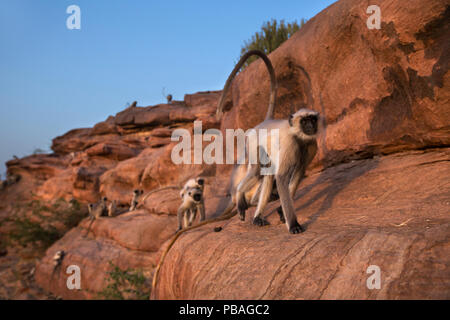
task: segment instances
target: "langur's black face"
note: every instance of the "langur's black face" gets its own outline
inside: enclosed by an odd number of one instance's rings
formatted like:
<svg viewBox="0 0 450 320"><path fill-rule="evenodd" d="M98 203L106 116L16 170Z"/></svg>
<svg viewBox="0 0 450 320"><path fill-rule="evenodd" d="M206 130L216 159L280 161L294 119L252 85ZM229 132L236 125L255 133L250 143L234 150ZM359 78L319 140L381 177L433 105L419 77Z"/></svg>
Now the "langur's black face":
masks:
<svg viewBox="0 0 450 320"><path fill-rule="evenodd" d="M192 190L188 191L188 196L192 198L195 202L200 202L202 199L202 193L200 189L195 188Z"/></svg>
<svg viewBox="0 0 450 320"><path fill-rule="evenodd" d="M308 135L314 135L317 133L318 127L318 117L315 115L307 115L309 116L302 117L300 120L300 126L303 132L304 133Z"/></svg>

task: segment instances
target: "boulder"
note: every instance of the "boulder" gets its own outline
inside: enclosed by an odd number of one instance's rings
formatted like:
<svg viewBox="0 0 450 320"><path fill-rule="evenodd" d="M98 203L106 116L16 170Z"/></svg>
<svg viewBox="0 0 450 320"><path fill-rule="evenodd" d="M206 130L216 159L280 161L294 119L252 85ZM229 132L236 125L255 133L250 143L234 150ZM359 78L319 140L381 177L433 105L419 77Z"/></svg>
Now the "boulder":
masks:
<svg viewBox="0 0 450 320"><path fill-rule="evenodd" d="M184 103L189 107L209 106L213 106L216 107L221 94L221 91L207 91L203 92L198 92L194 94L186 94L184 97Z"/></svg>
<svg viewBox="0 0 450 320"><path fill-rule="evenodd" d="M90 135L92 128L81 128L79 129L74 129L61 136L57 137L52 140L52 144L51 148L55 153L62 154L68 154L72 152L82 151L87 147L94 144Z"/></svg>
<svg viewBox="0 0 450 320"><path fill-rule="evenodd" d="M110 262L122 269L126 269L130 268L141 269L148 278L155 263L156 254L148 251L132 250L121 246L117 243L107 238L91 235L85 238L86 229L79 227L70 231L59 241L55 245L48 249L45 257L37 264L35 276L36 282L42 287L51 292L65 299L98 299L102 297L98 294L108 285L107 274L112 268ZM81 290L69 290L66 285L68 276L65 271L69 265L75 265L80 268L81 278ZM52 256L59 250L64 250L66 254L59 268L54 273ZM110 222L105 218L96 221L93 225L93 229L95 230L104 223ZM119 219L119 217L110 219ZM119 225L115 225L116 229ZM103 230L103 234L107 233Z"/></svg>
<svg viewBox="0 0 450 320"><path fill-rule="evenodd" d="M94 126L90 132L90 135L98 135L113 134L117 134L118 130L115 124L114 117L109 115L108 119L95 125Z"/></svg>
<svg viewBox="0 0 450 320"><path fill-rule="evenodd" d="M125 160L137 156L141 150L134 148L132 148L122 143L115 144L111 143L100 143L91 147L86 150L86 154L89 156L100 156L110 158L119 161Z"/></svg>
<svg viewBox="0 0 450 320"><path fill-rule="evenodd" d="M450 178L450 148L428 152L411 152L342 164L311 175L303 181L295 197L295 207L299 221L307 230L298 236L289 234L285 225L279 222L275 202L266 213L271 226L259 227L250 224L254 209L248 213L245 223L235 217L226 222L208 225L182 235L168 254L160 272L159 283L153 296L159 299L450 299L450 257L448 243L450 235L449 196L448 182ZM368 277L367 270L373 264L381 269L381 289L369 289L366 284ZM218 233L213 231L214 226L222 226L223 230Z"/></svg>
<svg viewBox="0 0 450 320"><path fill-rule="evenodd" d="M449 3L439 0L424 1L418 0L409 1L406 7L399 1L392 0L378 1L382 16L381 29L368 29L366 22L369 16L366 12L368 4L357 0L347 0L334 3L311 19L295 34L269 56L274 67L279 84L278 101L275 114L276 118L285 118L300 108L306 107L319 111L323 117L323 124L326 128L320 138L319 153L315 163L327 166L344 161L412 149L449 145L450 102L448 66L449 62L449 43L448 39L450 15ZM222 128L251 128L263 120L267 109L269 98L269 77L263 61L256 61L237 76L232 87L232 109L225 114Z"/></svg>

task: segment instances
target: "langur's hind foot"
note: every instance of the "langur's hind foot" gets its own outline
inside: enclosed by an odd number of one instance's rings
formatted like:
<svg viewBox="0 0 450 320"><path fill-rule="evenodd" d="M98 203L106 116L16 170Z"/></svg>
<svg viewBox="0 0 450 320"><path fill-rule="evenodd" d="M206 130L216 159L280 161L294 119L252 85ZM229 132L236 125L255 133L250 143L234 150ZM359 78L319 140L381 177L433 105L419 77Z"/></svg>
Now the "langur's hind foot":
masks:
<svg viewBox="0 0 450 320"><path fill-rule="evenodd" d="M271 224L268 221L259 217L255 217L253 220L253 224L259 226L265 226Z"/></svg>
<svg viewBox="0 0 450 320"><path fill-rule="evenodd" d="M292 234L298 234L304 232L304 228L296 221L295 222L292 226L289 227L289 232Z"/></svg>

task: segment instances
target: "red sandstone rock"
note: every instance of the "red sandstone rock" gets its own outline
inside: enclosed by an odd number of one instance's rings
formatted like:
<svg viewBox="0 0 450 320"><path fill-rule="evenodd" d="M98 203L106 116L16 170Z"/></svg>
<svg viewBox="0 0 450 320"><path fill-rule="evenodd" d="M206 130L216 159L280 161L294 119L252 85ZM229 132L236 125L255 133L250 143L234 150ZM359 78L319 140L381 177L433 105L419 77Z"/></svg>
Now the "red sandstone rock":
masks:
<svg viewBox="0 0 450 320"><path fill-rule="evenodd" d="M170 138L172 134L172 130L171 130L168 128L157 128L151 131L151 136L163 138L167 138L168 137Z"/></svg>
<svg viewBox="0 0 450 320"><path fill-rule="evenodd" d="M321 137L318 160L327 166L345 160L377 154L441 145L449 145L450 104L448 67L449 59L449 15L448 2L437 0L425 1L417 0L409 1L406 7L401 1L387 0L378 2L382 13L382 22L380 30L366 28L367 4L356 0L336 2L310 20L304 27L270 55L279 82L278 105L275 113L277 117L282 118L302 107L307 107L322 112L327 126L325 134ZM232 90L233 109L225 115L221 128L250 128L264 119L269 99L269 78L265 65L258 60L236 77Z"/></svg>
<svg viewBox="0 0 450 320"><path fill-rule="evenodd" d="M295 206L299 222L306 227L306 231L298 235L289 234L284 224L280 223L273 203L267 213L271 225L266 227L254 227L250 221L254 209L247 214L246 222L241 222L236 216L228 222L209 225L181 236L169 253L162 268L155 296L160 299L450 299L450 253L448 243L450 232L449 208L450 204L448 182L450 178L450 149L427 152L412 152L343 164L309 176L301 185L295 198ZM369 290L366 285L367 276L366 269L372 264L381 267L381 290ZM214 226L222 226L223 230L218 233L212 231Z"/></svg>
<svg viewBox="0 0 450 320"><path fill-rule="evenodd" d="M221 91L207 91L205 92L200 92L193 94L186 94L184 97L184 101L186 105L186 106L190 107L209 106L216 106L221 94Z"/></svg>
<svg viewBox="0 0 450 320"><path fill-rule="evenodd" d="M90 132L91 136L92 135L115 134L118 133L117 127L115 126L114 117L110 116L106 121L102 122L99 123L94 126Z"/></svg>
<svg viewBox="0 0 450 320"><path fill-rule="evenodd" d="M131 148L125 145L121 144L114 144L100 143L96 145L87 149L86 152L88 156L101 156L114 159L115 160L120 161L134 157L140 153L138 149Z"/></svg>
<svg viewBox="0 0 450 320"><path fill-rule="evenodd" d="M81 129L76 129L72 130L61 136L54 138L52 142L52 150L56 153L63 154L67 154L72 152L83 151L86 147L94 144L89 137L92 129L88 128L83 128Z"/></svg>

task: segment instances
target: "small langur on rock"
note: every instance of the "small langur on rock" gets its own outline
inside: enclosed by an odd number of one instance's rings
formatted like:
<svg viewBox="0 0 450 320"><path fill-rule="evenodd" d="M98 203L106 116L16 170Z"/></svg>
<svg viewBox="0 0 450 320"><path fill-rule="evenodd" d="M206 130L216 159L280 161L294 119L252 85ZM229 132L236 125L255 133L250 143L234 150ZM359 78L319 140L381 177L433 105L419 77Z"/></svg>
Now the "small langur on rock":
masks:
<svg viewBox="0 0 450 320"><path fill-rule="evenodd" d="M108 216L110 217L114 217L118 214L118 210L115 199L114 201L113 199L109 204L108 207Z"/></svg>
<svg viewBox="0 0 450 320"><path fill-rule="evenodd" d="M203 193L204 189L204 178L197 178L188 180L180 192L180 196L182 200L182 204L180 206L178 210L178 227L177 232L182 229L182 223L184 218L184 224L185 228L191 226L196 217L197 211L200 211L200 222L205 221L205 209Z"/></svg>
<svg viewBox="0 0 450 320"><path fill-rule="evenodd" d="M141 190L137 189L133 191L133 196L130 205L129 211L133 211L136 210L139 203L139 199L142 195L143 194L143 190Z"/></svg>
<svg viewBox="0 0 450 320"><path fill-rule="evenodd" d="M54 269L55 269L60 266L65 255L65 252L62 250L58 250L53 257L53 261Z"/></svg>
<svg viewBox="0 0 450 320"><path fill-rule="evenodd" d="M103 216L107 214L107 197L103 197L100 202L100 203L95 206L94 204L90 204L88 205L89 217L91 220L89 225L87 229L86 236L88 235L92 225L95 220L102 216Z"/></svg>
<svg viewBox="0 0 450 320"><path fill-rule="evenodd" d="M93 212L94 204L90 203L89 205L88 203L88 209L89 217L91 218L93 216Z"/></svg>
<svg viewBox="0 0 450 320"><path fill-rule="evenodd" d="M59 269L64 258L65 254L66 253L62 250L60 250L56 252L52 258L53 266L53 268L50 279L49 278L50 283L57 269Z"/></svg>
<svg viewBox="0 0 450 320"><path fill-rule="evenodd" d="M172 94L167 94L166 96L165 91L165 87L163 87L162 92L163 97L165 97L167 101L167 104L171 104L172 102L173 97Z"/></svg>

